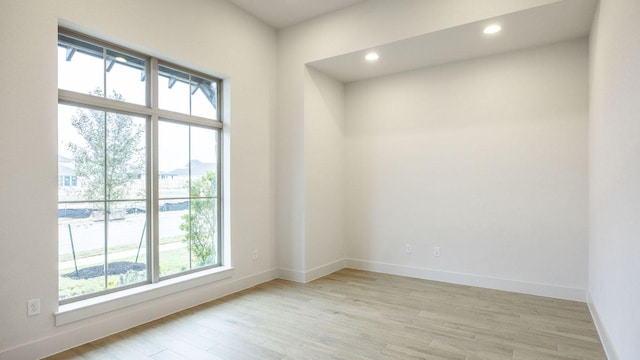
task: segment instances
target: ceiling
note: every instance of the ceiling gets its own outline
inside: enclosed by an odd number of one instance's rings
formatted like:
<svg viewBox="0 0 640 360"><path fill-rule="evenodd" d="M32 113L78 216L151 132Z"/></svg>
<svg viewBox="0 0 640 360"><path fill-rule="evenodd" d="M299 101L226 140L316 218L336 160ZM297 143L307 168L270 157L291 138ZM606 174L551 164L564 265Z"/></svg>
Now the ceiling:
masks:
<svg viewBox="0 0 640 360"><path fill-rule="evenodd" d="M598 0L560 0L544 5L446 29L398 41L315 61L307 64L343 82L351 82L431 66L528 48L588 36ZM294 25L316 17L369 0L228 0L275 28L279 29ZM490 36L481 33L484 27L494 23L499 23L503 29L500 33ZM371 63L364 61L364 55L371 50L376 52L381 56L378 61Z"/></svg>
<svg viewBox="0 0 640 360"><path fill-rule="evenodd" d="M597 0L565 0L512 13L403 40L312 62L307 64L343 82L351 82L419 68L538 46L588 36L597 3ZM502 25L502 31L492 36L483 34L482 30L486 25L497 23ZM377 62L366 62L364 56L370 51L376 51L380 57Z"/></svg>
<svg viewBox="0 0 640 360"><path fill-rule="evenodd" d="M366 0L228 0L271 26L277 29L284 28L327 13L365 1Z"/></svg>

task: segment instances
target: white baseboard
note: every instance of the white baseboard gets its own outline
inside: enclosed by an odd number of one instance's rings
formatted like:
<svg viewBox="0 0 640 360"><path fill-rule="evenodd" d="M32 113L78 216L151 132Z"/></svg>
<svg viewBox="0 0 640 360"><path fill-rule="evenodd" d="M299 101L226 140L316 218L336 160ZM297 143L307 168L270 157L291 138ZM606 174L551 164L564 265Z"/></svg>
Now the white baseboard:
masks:
<svg viewBox="0 0 640 360"><path fill-rule="evenodd" d="M305 275L305 282L309 282L325 276L345 268L345 261L346 260L343 259L315 268L306 272Z"/></svg>
<svg viewBox="0 0 640 360"><path fill-rule="evenodd" d="M306 283L330 274L345 268L345 259L341 259L331 263L320 266L305 272L291 269L287 269L283 268L278 269L278 276L280 279L292 281L302 283Z"/></svg>
<svg viewBox="0 0 640 360"><path fill-rule="evenodd" d="M279 268L278 271L278 278L285 280L303 283L305 282L305 273L302 271L295 270L291 269Z"/></svg>
<svg viewBox="0 0 640 360"><path fill-rule="evenodd" d="M608 360L618 360L619 358L616 352L604 325L598 313L591 297L590 292L587 292L587 304L595 325L597 332L599 336Z"/></svg>
<svg viewBox="0 0 640 360"><path fill-rule="evenodd" d="M57 353L152 321L237 292L277 278L278 274L277 269L271 269L263 272L242 278L224 281L219 284L210 284L181 293L161 298L108 314L98 316L90 321L85 322L78 322L60 327L56 334L11 348L0 351L0 360L27 359L37 359Z"/></svg>
<svg viewBox="0 0 640 360"><path fill-rule="evenodd" d="M355 259L345 259L345 266L349 268L424 279L444 282L463 285L494 289L527 294L584 302L586 299L586 290L552 285L519 281L481 276L470 274L449 272L445 271L421 268Z"/></svg>

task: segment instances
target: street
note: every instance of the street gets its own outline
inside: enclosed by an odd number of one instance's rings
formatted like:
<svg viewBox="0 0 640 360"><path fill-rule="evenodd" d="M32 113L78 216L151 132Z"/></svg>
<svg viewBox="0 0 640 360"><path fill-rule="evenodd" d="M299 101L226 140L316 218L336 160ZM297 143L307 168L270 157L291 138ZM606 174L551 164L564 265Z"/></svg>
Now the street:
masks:
<svg viewBox="0 0 640 360"><path fill-rule="evenodd" d="M59 254L71 253L72 249L69 231L69 223L71 226L71 231L76 254L83 251L98 249L103 249L104 245L105 221L95 221L89 217L82 219L59 219L58 236ZM127 214L123 220L113 220L109 221L108 242L108 247L133 246L138 247L145 226L146 218L146 214ZM182 222L182 216L188 211L167 211L165 212L160 212L159 229L159 234L161 238L185 234L179 227ZM145 228L145 237L147 232Z"/></svg>

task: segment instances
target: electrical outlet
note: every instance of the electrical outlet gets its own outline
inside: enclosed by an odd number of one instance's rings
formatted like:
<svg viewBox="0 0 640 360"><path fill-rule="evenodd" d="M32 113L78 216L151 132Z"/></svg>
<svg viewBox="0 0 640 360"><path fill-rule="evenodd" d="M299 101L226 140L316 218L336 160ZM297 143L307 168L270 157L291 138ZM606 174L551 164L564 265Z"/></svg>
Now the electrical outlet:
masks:
<svg viewBox="0 0 640 360"><path fill-rule="evenodd" d="M256 248L257 249L253 249L251 259L255 261L256 260L257 260L259 256L258 255L258 249Z"/></svg>
<svg viewBox="0 0 640 360"><path fill-rule="evenodd" d="M405 246L405 253L410 254L413 252L412 245L408 243Z"/></svg>
<svg viewBox="0 0 640 360"><path fill-rule="evenodd" d="M436 257L440 257L440 248L439 246L435 246L434 248L433 246L433 256Z"/></svg>
<svg viewBox="0 0 640 360"><path fill-rule="evenodd" d="M34 316L40 314L40 299L38 298L36 299L31 299L27 301L27 315L30 316Z"/></svg>

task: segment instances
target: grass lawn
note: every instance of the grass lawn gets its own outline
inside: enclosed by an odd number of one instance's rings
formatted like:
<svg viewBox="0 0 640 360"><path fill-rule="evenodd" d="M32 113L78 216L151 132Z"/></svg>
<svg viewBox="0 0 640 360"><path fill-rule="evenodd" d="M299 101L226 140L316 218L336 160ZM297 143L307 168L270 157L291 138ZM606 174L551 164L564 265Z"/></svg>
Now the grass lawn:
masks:
<svg viewBox="0 0 640 360"><path fill-rule="evenodd" d="M104 276L86 279L75 279L61 275L66 274L73 273L76 268L72 267L59 270L59 297L61 300L71 297L115 288L120 286L133 284L139 282L147 282L147 276L146 271L130 271L124 274L116 275L107 275L106 285ZM187 246L181 246L175 249L162 251L160 258L160 275L165 276L184 271L189 269L189 252ZM78 260L90 257L99 256L104 254L102 249L86 251L75 254ZM173 244L177 243L182 245L182 236L174 236L161 239L161 244ZM114 253L133 250L137 250L137 246L121 246L123 247L110 248L109 252ZM72 254L60 254L60 262L73 260ZM133 255L116 260L121 261L135 262L135 251ZM146 262L143 248L138 262ZM100 262L92 265L100 265Z"/></svg>

